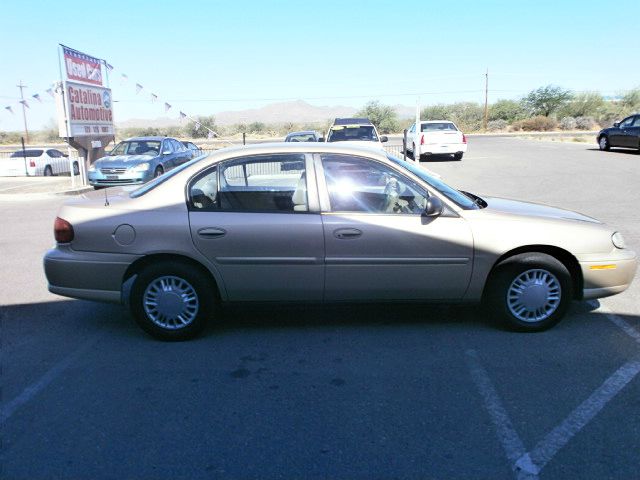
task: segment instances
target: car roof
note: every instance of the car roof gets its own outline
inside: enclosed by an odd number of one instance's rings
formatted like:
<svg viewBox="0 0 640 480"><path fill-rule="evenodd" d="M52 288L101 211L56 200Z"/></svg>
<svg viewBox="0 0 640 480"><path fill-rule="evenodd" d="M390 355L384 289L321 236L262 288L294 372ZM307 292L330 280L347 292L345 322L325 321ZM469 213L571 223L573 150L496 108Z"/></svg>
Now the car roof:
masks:
<svg viewBox="0 0 640 480"><path fill-rule="evenodd" d="M270 143L261 143L257 144L232 146L217 150L211 153L210 157L214 158L227 159L242 154L248 155L253 154L257 155L268 154L293 153L342 153L346 154L374 156L386 159L386 153L379 148L377 144L372 144L372 142L362 142L364 145L344 145L343 142L332 143L316 142L274 142Z"/></svg>
<svg viewBox="0 0 640 480"><path fill-rule="evenodd" d="M124 141L161 141L167 138L171 138L172 137L160 136L142 136L140 137L133 137L125 139Z"/></svg>
<svg viewBox="0 0 640 480"><path fill-rule="evenodd" d="M335 118L333 125L353 125L357 124L360 125L372 125L372 122L367 118Z"/></svg>
<svg viewBox="0 0 640 480"><path fill-rule="evenodd" d="M311 134L315 134L318 132L314 130L307 130L305 131L301 131L291 132L287 134L287 138L289 136L298 135Z"/></svg>

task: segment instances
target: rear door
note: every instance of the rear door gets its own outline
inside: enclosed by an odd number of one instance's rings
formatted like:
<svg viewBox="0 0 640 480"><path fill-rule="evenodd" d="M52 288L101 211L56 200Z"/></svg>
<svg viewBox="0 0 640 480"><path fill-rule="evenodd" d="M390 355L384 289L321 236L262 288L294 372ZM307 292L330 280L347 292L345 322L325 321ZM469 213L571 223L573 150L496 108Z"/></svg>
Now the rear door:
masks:
<svg viewBox="0 0 640 480"><path fill-rule="evenodd" d="M222 277L229 301L322 301L324 273L323 261L324 247L323 231L313 169L309 169L312 160L306 154L282 154L245 156L229 160L202 172L189 185L189 214L192 239L197 249L214 264Z"/></svg>
<svg viewBox="0 0 640 480"><path fill-rule="evenodd" d="M627 139L629 147L636 148L640 148L640 115L636 115L635 119L632 125L626 129L628 134L628 138Z"/></svg>
<svg viewBox="0 0 640 480"><path fill-rule="evenodd" d="M316 164L319 184L326 254L325 296L326 300L366 300L457 299L463 297L469 282L472 268L473 242L471 231L466 221L452 211L438 217L427 218L422 216L429 193L423 187L387 165L369 158L344 155L324 154L317 157Z"/></svg>

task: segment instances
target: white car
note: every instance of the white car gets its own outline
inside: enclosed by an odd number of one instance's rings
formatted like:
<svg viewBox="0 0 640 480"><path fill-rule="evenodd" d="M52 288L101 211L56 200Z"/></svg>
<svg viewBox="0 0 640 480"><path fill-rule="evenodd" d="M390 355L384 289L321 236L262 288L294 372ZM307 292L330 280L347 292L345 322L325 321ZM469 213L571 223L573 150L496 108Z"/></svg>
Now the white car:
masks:
<svg viewBox="0 0 640 480"><path fill-rule="evenodd" d="M14 152L8 157L0 158L0 176L51 176L70 172L69 158L57 149L31 148ZM73 175L79 175L79 165L77 160L73 161Z"/></svg>
<svg viewBox="0 0 640 480"><path fill-rule="evenodd" d="M420 121L420 131L416 133L416 124L414 123L408 131L406 149L412 153L416 159L426 155L433 155L452 154L455 160L461 160L467 151L467 141L466 137L453 122L444 120Z"/></svg>
<svg viewBox="0 0 640 480"><path fill-rule="evenodd" d="M326 143L339 142L344 146L369 147L384 151L383 143L388 141L387 136L380 136L375 127L369 119L365 118L336 118L333 125L330 128L326 136Z"/></svg>

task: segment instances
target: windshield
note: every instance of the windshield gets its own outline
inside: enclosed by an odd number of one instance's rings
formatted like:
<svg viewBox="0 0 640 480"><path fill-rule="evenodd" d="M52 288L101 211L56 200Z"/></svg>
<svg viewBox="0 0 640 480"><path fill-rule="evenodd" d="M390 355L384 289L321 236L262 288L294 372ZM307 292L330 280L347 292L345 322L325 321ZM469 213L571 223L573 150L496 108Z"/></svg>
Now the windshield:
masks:
<svg viewBox="0 0 640 480"><path fill-rule="evenodd" d="M134 190L129 194L130 198L136 198L141 196L145 194L174 176L195 163L207 157L209 155L204 155L195 158L163 174L158 177L156 177L135 190Z"/></svg>
<svg viewBox="0 0 640 480"><path fill-rule="evenodd" d="M153 141L138 140L134 141L124 141L119 143L109 154L110 156L121 155L159 155L161 142L159 141Z"/></svg>
<svg viewBox="0 0 640 480"><path fill-rule="evenodd" d="M348 125L346 126L334 126L330 129L327 142L352 141L379 141L373 126L368 126Z"/></svg>
<svg viewBox="0 0 640 480"><path fill-rule="evenodd" d="M423 169L412 162L407 162L391 155L387 155L388 159L411 172L461 207L468 210L481 208L474 201L462 192L455 189L438 179L430 175Z"/></svg>

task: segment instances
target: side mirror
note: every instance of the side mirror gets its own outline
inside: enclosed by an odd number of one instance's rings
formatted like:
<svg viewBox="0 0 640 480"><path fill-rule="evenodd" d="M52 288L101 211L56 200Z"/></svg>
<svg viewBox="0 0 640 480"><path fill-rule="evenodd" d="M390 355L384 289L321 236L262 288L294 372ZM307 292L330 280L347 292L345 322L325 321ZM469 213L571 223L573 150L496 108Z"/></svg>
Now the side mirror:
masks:
<svg viewBox="0 0 640 480"><path fill-rule="evenodd" d="M613 125L614 127L618 127L620 126L620 122L615 122Z"/></svg>
<svg viewBox="0 0 640 480"><path fill-rule="evenodd" d="M380 142L383 143L388 141L388 137L386 136L381 136L380 138Z"/></svg>
<svg viewBox="0 0 640 480"><path fill-rule="evenodd" d="M427 200L427 204L424 213L423 211L423 216L431 217L435 217L441 215L444 209L443 203L439 198L434 196L430 196Z"/></svg>
<svg viewBox="0 0 640 480"><path fill-rule="evenodd" d="M325 142L325 138L323 137L321 137L316 141L321 142Z"/></svg>

